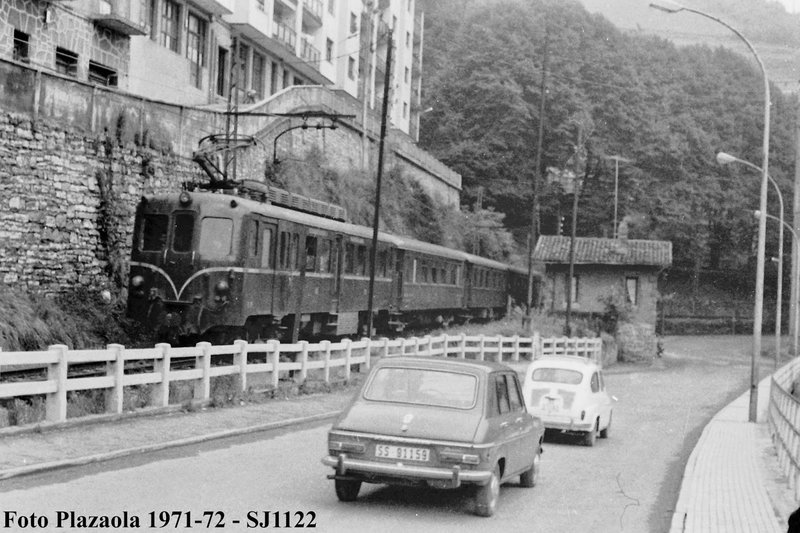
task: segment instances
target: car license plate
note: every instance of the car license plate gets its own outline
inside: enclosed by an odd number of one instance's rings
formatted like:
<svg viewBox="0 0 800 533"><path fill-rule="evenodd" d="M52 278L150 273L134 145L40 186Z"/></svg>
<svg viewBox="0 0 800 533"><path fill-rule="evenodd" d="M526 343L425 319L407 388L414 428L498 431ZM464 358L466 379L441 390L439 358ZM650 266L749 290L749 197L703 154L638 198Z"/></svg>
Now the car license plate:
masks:
<svg viewBox="0 0 800 533"><path fill-rule="evenodd" d="M554 398L548 398L548 400L544 407L545 412L550 413L556 412L558 409L558 403L556 399Z"/></svg>
<svg viewBox="0 0 800 533"><path fill-rule="evenodd" d="M379 458L385 458L403 460L408 460L425 462L429 461L429 450L422 448L406 447L387 445L376 445L375 456Z"/></svg>

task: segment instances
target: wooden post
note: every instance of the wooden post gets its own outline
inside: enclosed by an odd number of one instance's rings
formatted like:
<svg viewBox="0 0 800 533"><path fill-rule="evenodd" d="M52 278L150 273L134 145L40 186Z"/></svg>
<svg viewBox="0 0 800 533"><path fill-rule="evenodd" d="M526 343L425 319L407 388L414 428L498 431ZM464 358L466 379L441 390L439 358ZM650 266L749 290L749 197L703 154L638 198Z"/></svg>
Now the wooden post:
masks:
<svg viewBox="0 0 800 533"><path fill-rule="evenodd" d="M238 366L239 370L239 383L241 392L245 392L247 389L247 369L248 347L247 341L239 339L233 342L238 349L234 355L234 365Z"/></svg>
<svg viewBox="0 0 800 533"><path fill-rule="evenodd" d="M169 405L170 366L171 356L170 350L171 346L166 343L160 343L155 346L161 351L161 358L154 359L154 373L161 373L161 382L159 387L153 389L153 404L160 407L165 407Z"/></svg>
<svg viewBox="0 0 800 533"><path fill-rule="evenodd" d="M196 368L202 369L202 375L201 379L195 382L194 395L194 399L199 400L205 400L210 398L210 367L211 359L210 352L211 344L208 342L200 342L195 346L203 352L196 360Z"/></svg>
<svg viewBox="0 0 800 533"><path fill-rule="evenodd" d="M67 374L68 368L67 353L68 347L65 345L50 345L47 350L54 352L57 358L57 362L53 364L48 364L47 375L48 381L55 381L56 385L56 389L53 393L48 393L46 399L46 420L52 422L60 422L66 420L67 406Z"/></svg>
<svg viewBox="0 0 800 533"><path fill-rule="evenodd" d="M538 332L534 332L532 337L531 350L531 361L535 360L539 356L540 356L542 351L541 340L540 336Z"/></svg>
<svg viewBox="0 0 800 533"><path fill-rule="evenodd" d="M123 412L123 388L124 370L124 346L120 344L110 344L106 347L115 354L115 360L106 364L106 374L114 377L114 385L112 389L107 390L106 397L106 412L119 414Z"/></svg>

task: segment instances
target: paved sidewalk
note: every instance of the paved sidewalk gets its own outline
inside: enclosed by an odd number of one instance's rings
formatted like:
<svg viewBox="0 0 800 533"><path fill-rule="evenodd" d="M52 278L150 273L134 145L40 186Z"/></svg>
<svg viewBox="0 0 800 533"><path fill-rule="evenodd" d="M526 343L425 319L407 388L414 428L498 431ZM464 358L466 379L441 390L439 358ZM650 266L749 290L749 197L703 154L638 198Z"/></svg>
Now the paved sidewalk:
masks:
<svg viewBox="0 0 800 533"><path fill-rule="evenodd" d="M787 498L782 498L789 490L784 480L778 479L769 471L763 447L770 447L766 415L769 399L770 376L759 383L757 424L749 422L749 390L743 394L716 414L704 429L688 460L671 526L670 533L778 533L786 531L786 519L791 511Z"/></svg>

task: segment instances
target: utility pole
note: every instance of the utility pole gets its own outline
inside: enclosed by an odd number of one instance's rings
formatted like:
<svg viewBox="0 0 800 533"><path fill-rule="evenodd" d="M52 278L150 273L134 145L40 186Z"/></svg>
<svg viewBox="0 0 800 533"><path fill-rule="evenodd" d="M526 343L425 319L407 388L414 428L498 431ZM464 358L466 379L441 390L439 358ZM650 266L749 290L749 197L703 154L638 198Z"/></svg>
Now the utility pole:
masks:
<svg viewBox="0 0 800 533"><path fill-rule="evenodd" d="M373 30L372 26L373 10L373 1L369 0L365 2L365 27L364 31L367 37L367 49L364 64L364 69L361 82L362 112L362 132L361 163L362 171L366 172L369 164L368 155L369 144L368 129L368 115L369 107L368 88L371 84L371 71L373 47Z"/></svg>
<svg viewBox="0 0 800 533"><path fill-rule="evenodd" d="M393 45L393 28L389 28L385 71L382 110L382 118L380 132L379 149L373 224L372 246L370 252L370 275L368 292L367 335L371 337L373 328L373 314L374 292L379 226L379 216L381 193L381 185L383 169L384 151L391 81L391 72Z"/></svg>
<svg viewBox="0 0 800 533"><path fill-rule="evenodd" d="M796 239L792 239L791 287L790 292L791 297L790 308L790 327L794 342L793 343L795 352L793 356L797 357L798 333L800 313L798 306L800 298L800 286L798 286L798 269L800 269L800 250ZM795 170L795 175L793 197L793 217L792 224L796 232L800 232L800 102L796 111L797 112L795 128L795 147L796 151Z"/></svg>
<svg viewBox="0 0 800 533"><path fill-rule="evenodd" d="M528 244L528 268L526 312L529 321L534 304L533 297L533 255L538 236L538 189L537 184L541 170L545 112L549 40L549 32L546 25L543 55L542 77L540 88L540 101L537 146L533 171L531 181L531 217Z"/></svg>
<svg viewBox="0 0 800 533"><path fill-rule="evenodd" d="M580 123L578 126L578 138L575 156L573 194L572 220L569 253L569 264L566 294L565 333L567 337L571 336L571 323L572 298L574 279L574 264L576 233L578 201L582 179L579 179L579 173L581 169L581 153L583 149L583 127Z"/></svg>

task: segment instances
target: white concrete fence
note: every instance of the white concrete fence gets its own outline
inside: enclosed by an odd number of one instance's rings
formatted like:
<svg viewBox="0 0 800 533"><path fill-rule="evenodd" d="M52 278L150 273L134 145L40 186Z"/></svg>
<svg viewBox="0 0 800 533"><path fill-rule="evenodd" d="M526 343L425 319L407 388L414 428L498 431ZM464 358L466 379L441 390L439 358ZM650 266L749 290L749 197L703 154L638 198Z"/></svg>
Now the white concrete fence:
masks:
<svg viewBox="0 0 800 533"><path fill-rule="evenodd" d="M204 341L193 347L172 347L168 344L159 344L149 349L128 349L118 343L99 350L71 350L63 345L50 346L48 350L35 352L0 352L0 374L26 366L46 367L45 380L0 383L0 399L36 396L45 396L45 419L50 422L61 422L67 419L67 392L104 389L106 393L106 412L122 414L125 386L152 385L149 396L151 408L168 406L170 401L170 384L186 382L193 388L193 399L203 401L211 398L211 377L234 376L238 378L237 388L243 392L253 385L277 388L282 375L293 370L295 380L302 382L307 379L309 371L315 371L323 382L349 380L354 365L370 366L372 358L405 355L437 356L503 362L529 360L542 356L563 354L582 356L601 362L602 341L598 338L572 338L509 337L461 336L444 335L436 337L350 341L310 343L284 344L272 340L259 345L237 340L233 345L214 346ZM83 363L105 364L105 375L86 377L68 377L68 366ZM193 368L179 369L172 365L177 358L192 363ZM248 354L265 354L264 362L248 362ZM227 359L231 363L212 365L212 357ZM130 371L131 362L138 362L141 367L135 372ZM342 375L332 378L332 372Z"/></svg>
<svg viewBox="0 0 800 533"><path fill-rule="evenodd" d="M795 500L800 500L800 398L792 394L795 387L800 385L800 358L795 358L773 374L771 382L768 418L773 444L776 450L781 471L787 476L789 486L793 491Z"/></svg>

